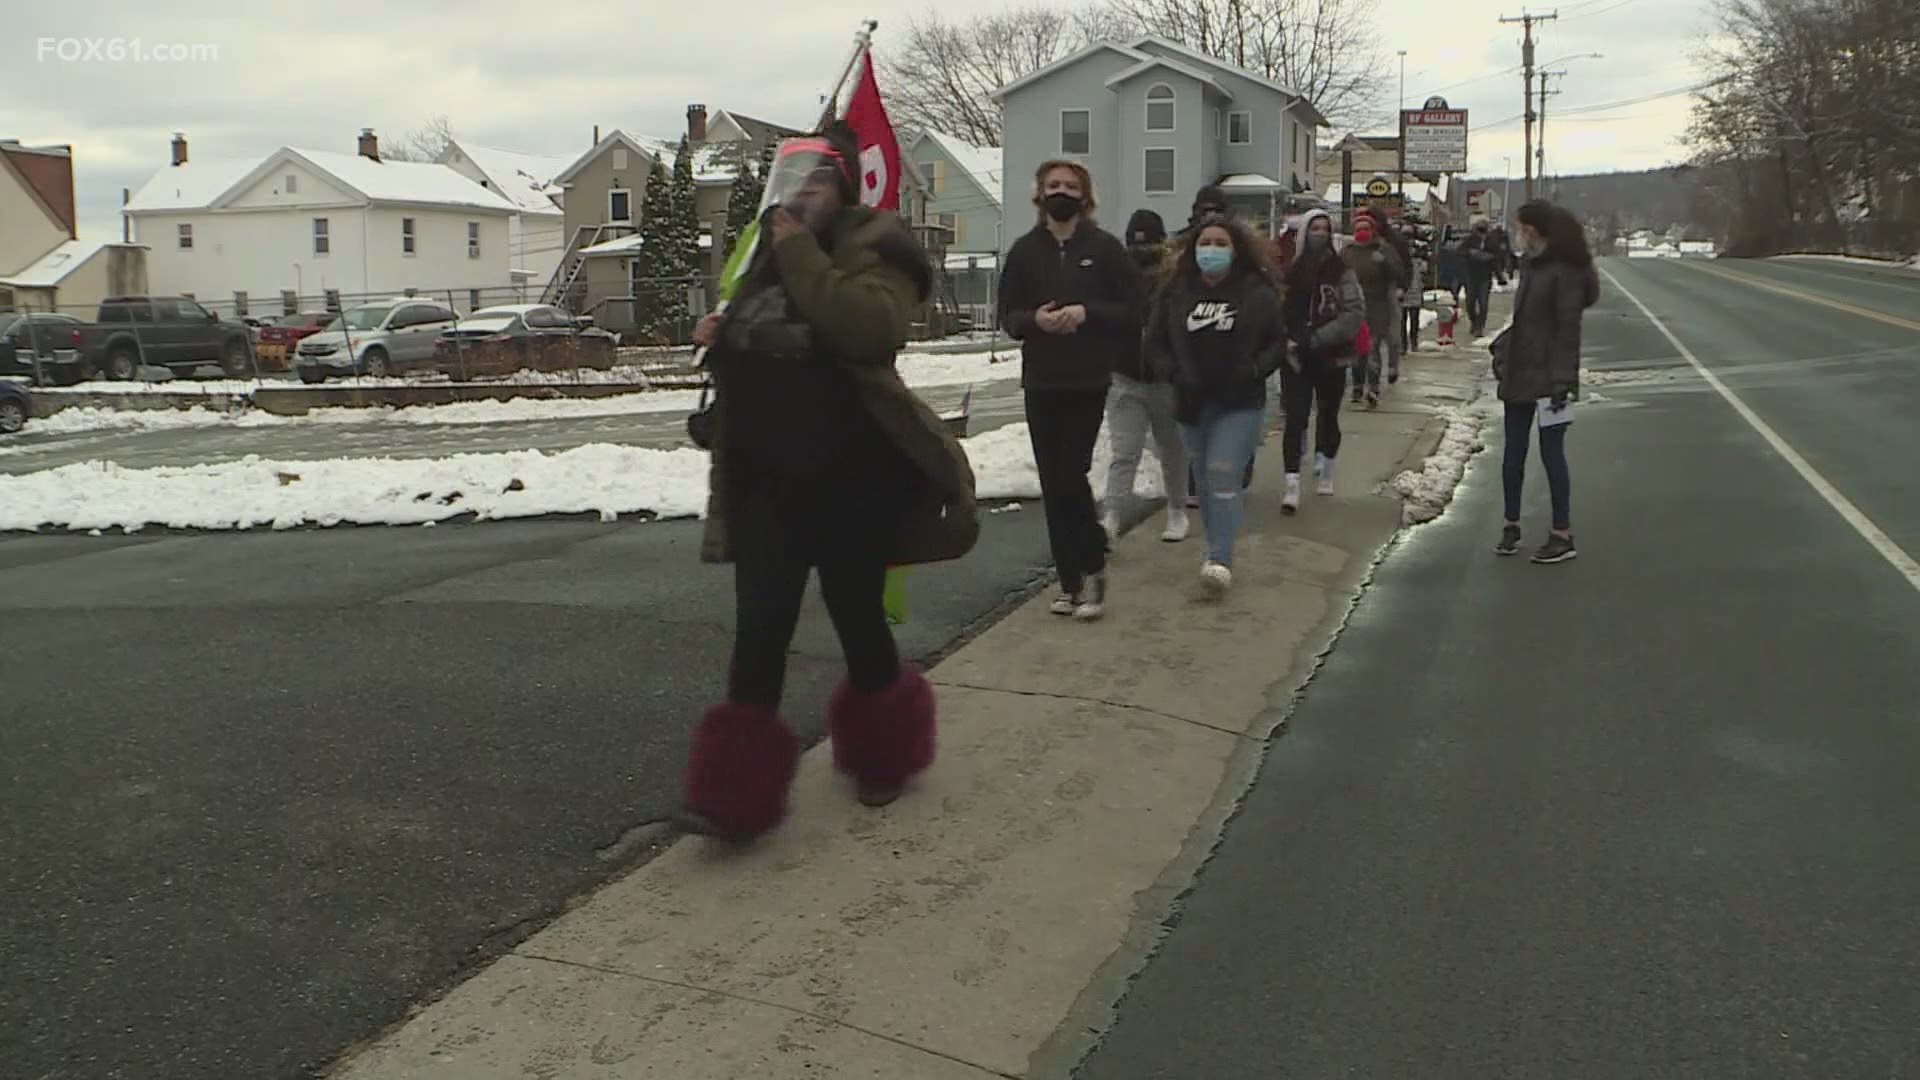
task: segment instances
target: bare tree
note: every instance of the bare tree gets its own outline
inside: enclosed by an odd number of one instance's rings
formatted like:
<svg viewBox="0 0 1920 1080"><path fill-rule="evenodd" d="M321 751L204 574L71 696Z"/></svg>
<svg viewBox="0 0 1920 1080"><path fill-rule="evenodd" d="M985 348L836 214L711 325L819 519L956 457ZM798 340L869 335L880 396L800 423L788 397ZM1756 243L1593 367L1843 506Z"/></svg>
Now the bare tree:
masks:
<svg viewBox="0 0 1920 1080"><path fill-rule="evenodd" d="M382 157L389 160L411 162L436 162L454 138L453 128L446 114L435 114L423 125L406 132L381 150Z"/></svg>
<svg viewBox="0 0 1920 1080"><path fill-rule="evenodd" d="M892 111L906 126L943 131L981 146L999 146L1003 120L999 104L989 96L995 90L1097 41L1124 36L1126 24L1105 8L1064 11L1056 7L1032 6L950 23L935 12L911 20L899 46L881 48L881 62Z"/></svg>
<svg viewBox="0 0 1920 1080"><path fill-rule="evenodd" d="M1390 94L1383 54L1374 39L1378 23L1375 0L1110 0L1109 11L1142 32L1158 35L1259 74L1301 94L1341 129L1367 127L1386 118L1380 102Z"/></svg>

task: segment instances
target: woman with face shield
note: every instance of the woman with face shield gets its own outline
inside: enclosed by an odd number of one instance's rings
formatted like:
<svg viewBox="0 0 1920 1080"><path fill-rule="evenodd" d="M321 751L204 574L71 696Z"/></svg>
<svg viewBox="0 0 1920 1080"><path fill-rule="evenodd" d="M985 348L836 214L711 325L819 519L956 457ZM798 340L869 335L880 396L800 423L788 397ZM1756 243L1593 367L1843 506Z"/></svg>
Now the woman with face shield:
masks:
<svg viewBox="0 0 1920 1080"><path fill-rule="evenodd" d="M854 780L863 803L883 806L934 758L934 694L921 673L901 663L882 602L887 567L956 559L970 550L978 535L973 476L965 455L932 411L905 387L894 366L909 320L932 290L927 258L894 214L859 205L857 150L848 132L783 142L769 180L760 244L726 313L703 318L694 339L707 347L717 395L712 417L710 495L703 559L735 565L736 631L726 701L709 709L693 735L681 823L691 831L744 840L772 828L783 818L800 747L780 715L786 660L810 576L814 573L847 661L847 676L832 696L828 713L835 765Z"/></svg>

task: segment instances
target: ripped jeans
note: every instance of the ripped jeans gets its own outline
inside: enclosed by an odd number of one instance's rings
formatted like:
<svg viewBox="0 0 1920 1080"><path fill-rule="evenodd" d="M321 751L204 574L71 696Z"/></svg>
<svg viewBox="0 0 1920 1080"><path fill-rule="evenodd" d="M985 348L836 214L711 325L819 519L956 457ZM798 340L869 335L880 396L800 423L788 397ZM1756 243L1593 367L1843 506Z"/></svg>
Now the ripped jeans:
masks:
<svg viewBox="0 0 1920 1080"><path fill-rule="evenodd" d="M1182 437L1200 483L1201 515L1206 534L1208 561L1232 567L1234 547L1244 516L1243 474L1260 442L1264 418L1264 409L1225 409L1210 405L1204 407L1197 423L1182 423Z"/></svg>

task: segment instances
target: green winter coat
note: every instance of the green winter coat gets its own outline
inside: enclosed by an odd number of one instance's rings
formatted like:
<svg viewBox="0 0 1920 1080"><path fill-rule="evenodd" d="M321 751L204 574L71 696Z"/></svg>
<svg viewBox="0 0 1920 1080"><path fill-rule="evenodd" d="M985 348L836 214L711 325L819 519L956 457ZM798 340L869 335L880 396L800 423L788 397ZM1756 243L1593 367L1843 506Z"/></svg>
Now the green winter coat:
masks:
<svg viewBox="0 0 1920 1080"><path fill-rule="evenodd" d="M1365 297L1368 323L1373 339L1378 342L1399 341L1400 295L1407 279L1407 270L1394 248L1377 237L1364 244L1357 242L1348 244L1342 253L1342 258L1355 274Z"/></svg>
<svg viewBox="0 0 1920 1080"><path fill-rule="evenodd" d="M829 255L811 234L797 234L778 244L773 253L783 286L797 312L813 330L825 353L852 372L864 407L881 429L903 452L925 481L888 552L891 566L955 560L971 550L979 535L974 475L966 455L939 417L904 384L895 367L897 351L905 343L910 316L921 300L918 287L905 272L882 257L879 246L884 237L903 228L896 215L862 208L844 211L834 226L833 254ZM725 463L725 408L715 410L708 507L702 549L703 562L732 562L727 510L730 488Z"/></svg>

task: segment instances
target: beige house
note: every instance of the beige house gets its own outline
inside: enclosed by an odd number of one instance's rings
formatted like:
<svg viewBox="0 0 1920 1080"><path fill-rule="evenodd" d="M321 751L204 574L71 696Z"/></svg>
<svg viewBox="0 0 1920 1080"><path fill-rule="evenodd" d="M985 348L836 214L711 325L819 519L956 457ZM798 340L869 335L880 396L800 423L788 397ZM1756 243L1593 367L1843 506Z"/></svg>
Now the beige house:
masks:
<svg viewBox="0 0 1920 1080"><path fill-rule="evenodd" d="M139 245L78 240L71 149L67 146L26 146L13 139L0 139L0 225L0 305L0 309L64 310L89 320L104 296L147 291L144 251Z"/></svg>

